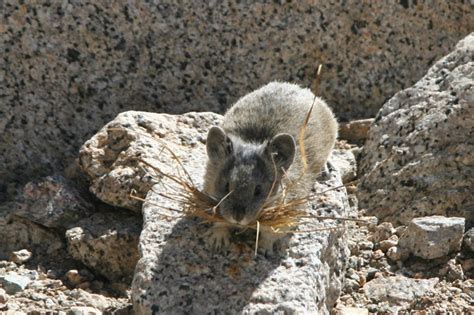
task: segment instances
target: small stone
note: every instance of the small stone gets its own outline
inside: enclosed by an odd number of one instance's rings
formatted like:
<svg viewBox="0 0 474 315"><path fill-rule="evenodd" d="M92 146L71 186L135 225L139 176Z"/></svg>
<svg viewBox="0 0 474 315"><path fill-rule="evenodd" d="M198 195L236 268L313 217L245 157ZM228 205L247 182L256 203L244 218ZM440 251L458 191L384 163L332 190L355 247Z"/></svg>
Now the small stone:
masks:
<svg viewBox="0 0 474 315"><path fill-rule="evenodd" d="M470 259L467 259L462 261L461 264L464 272L470 271L474 269L474 258Z"/></svg>
<svg viewBox="0 0 474 315"><path fill-rule="evenodd" d="M452 252L460 250L464 231L465 219L460 217L429 216L431 217L422 217L413 219L408 226L407 230L404 232L399 241L399 247L408 250L411 254L424 259L432 259L445 256Z"/></svg>
<svg viewBox="0 0 474 315"><path fill-rule="evenodd" d="M378 222L378 218L374 216L363 216L365 217L361 217L360 219L365 221L367 226L368 230L372 232L376 230L375 229L377 226ZM361 225L363 224L359 223L357 224Z"/></svg>
<svg viewBox="0 0 474 315"><path fill-rule="evenodd" d="M465 247L471 251L474 252L474 228L471 228L465 233L463 242Z"/></svg>
<svg viewBox="0 0 474 315"><path fill-rule="evenodd" d="M45 301L45 305L47 309L52 309L55 305L56 307L56 304L51 298L47 298Z"/></svg>
<svg viewBox="0 0 474 315"><path fill-rule="evenodd" d="M72 269L74 270L68 270L70 271L66 272L66 277L70 284L74 286L76 286L82 282L83 280L82 276L79 274L78 270Z"/></svg>
<svg viewBox="0 0 474 315"><path fill-rule="evenodd" d="M360 250L372 250L374 248L374 244L372 242L368 241L360 241L358 245Z"/></svg>
<svg viewBox="0 0 474 315"><path fill-rule="evenodd" d="M404 252L398 247L394 246L388 249L386 254L389 259L396 262L408 258L408 252Z"/></svg>
<svg viewBox="0 0 474 315"><path fill-rule="evenodd" d="M364 308L350 307L342 307L337 309L336 308L335 313L337 315L368 315L369 313L368 309Z"/></svg>
<svg viewBox="0 0 474 315"><path fill-rule="evenodd" d="M17 264L23 264L28 261L32 258L32 253L26 249L22 249L22 250L12 252L9 259Z"/></svg>
<svg viewBox="0 0 474 315"><path fill-rule="evenodd" d="M0 288L0 304L5 304L8 300L8 295L4 289Z"/></svg>
<svg viewBox="0 0 474 315"><path fill-rule="evenodd" d="M70 310L68 310L66 314L69 315L98 315L102 314L102 312L96 309L91 307L87 307L81 306L82 307L75 306L73 307L71 307Z"/></svg>
<svg viewBox="0 0 474 315"><path fill-rule="evenodd" d="M387 252L388 249L394 246L398 245L398 236L394 234L395 235L390 236L387 240L384 240L379 243L379 247L383 252Z"/></svg>
<svg viewBox="0 0 474 315"><path fill-rule="evenodd" d="M396 234L399 238L407 228L407 226L405 225L401 225L395 228L395 236Z"/></svg>
<svg viewBox="0 0 474 315"><path fill-rule="evenodd" d="M0 283L3 287L6 292L11 295L15 294L15 293L23 291L28 285L31 281L28 277L23 276L16 274L6 274L8 275L0 276Z"/></svg>
<svg viewBox="0 0 474 315"><path fill-rule="evenodd" d="M351 279L345 279L344 288L344 292L349 293L355 292L356 291L360 288L359 281Z"/></svg>
<svg viewBox="0 0 474 315"><path fill-rule="evenodd" d="M395 229L393 227L392 223L388 222L383 222L376 227L374 232L372 236L372 241L376 243L378 243L389 238L395 233Z"/></svg>
<svg viewBox="0 0 474 315"><path fill-rule="evenodd" d="M384 257L385 256L382 250L379 249L379 250L374 251L372 254L372 258L376 260L378 260Z"/></svg>
<svg viewBox="0 0 474 315"><path fill-rule="evenodd" d="M446 276L448 281L462 280L464 279L464 275L463 270L460 264L456 264L456 263L455 259L452 259L448 261L447 266L447 272Z"/></svg>
<svg viewBox="0 0 474 315"><path fill-rule="evenodd" d="M363 288L366 297L377 303L383 302L387 302L393 305L401 305L412 302L415 299L424 295L435 288L433 287L440 281L436 278L428 279L413 279L398 275L391 277L380 277L366 283Z"/></svg>

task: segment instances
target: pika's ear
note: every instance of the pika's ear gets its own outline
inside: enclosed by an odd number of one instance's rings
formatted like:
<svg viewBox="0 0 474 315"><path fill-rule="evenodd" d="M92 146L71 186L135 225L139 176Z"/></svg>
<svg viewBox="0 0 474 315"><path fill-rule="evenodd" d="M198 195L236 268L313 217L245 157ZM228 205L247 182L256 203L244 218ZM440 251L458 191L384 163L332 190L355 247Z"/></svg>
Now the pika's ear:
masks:
<svg viewBox="0 0 474 315"><path fill-rule="evenodd" d="M232 142L229 137L227 137L223 129L219 127L215 126L209 130L206 144L207 154L209 158L212 162L216 162L221 161L227 157L232 153Z"/></svg>
<svg viewBox="0 0 474 315"><path fill-rule="evenodd" d="M296 143L291 135L282 133L275 136L273 138L268 145L267 149L273 158L279 171L282 167L285 170L287 170L293 162L295 155L296 147Z"/></svg>

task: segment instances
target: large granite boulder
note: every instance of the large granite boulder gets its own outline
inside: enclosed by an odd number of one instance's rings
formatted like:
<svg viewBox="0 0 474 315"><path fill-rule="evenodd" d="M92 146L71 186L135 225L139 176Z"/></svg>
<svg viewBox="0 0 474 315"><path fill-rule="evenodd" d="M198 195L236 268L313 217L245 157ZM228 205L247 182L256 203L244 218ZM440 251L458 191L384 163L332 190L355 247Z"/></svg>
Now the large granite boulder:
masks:
<svg viewBox="0 0 474 315"><path fill-rule="evenodd" d="M222 117L211 113L190 113L178 116L133 112L121 114L116 121L122 122L121 133L124 137L135 135L132 146L138 150L132 152L125 147L116 154L124 159L126 155L139 156L140 160L128 165L136 172L144 172L137 178L141 178L146 174L160 179L148 193L143 210L143 228L139 243L140 258L136 267L132 289L132 297L136 314L167 313L206 313L217 311L225 313L234 312L309 312L328 313L337 299L342 286L343 272L348 253L344 229L295 235L282 245L281 253L266 257L260 254L255 258L253 244L255 233L247 232L225 252L212 252L206 248L204 235L209 226L191 218L169 219L165 217L175 213L171 210L163 210L164 207L176 208L180 206L160 195L172 193L172 184L153 170L148 163L171 175L181 171L181 176L186 176L168 148L176 154L196 185L201 186L206 157L204 140L208 129ZM349 208L345 188L326 192L312 205L314 213L339 216L348 215ZM314 184L316 191L322 191L341 184L341 173L334 167L327 182ZM130 186L129 179L118 176L117 181L124 179L121 204L126 204L125 197L129 198L130 187L135 187L138 195L146 192L147 184ZM342 223L337 224L333 221L321 222L320 227L343 227ZM135 127L135 121L143 122L139 135ZM102 194L107 195L107 184L103 184ZM111 194L120 193L112 188ZM100 155L93 158L101 162ZM159 140L151 138L159 134ZM130 123L124 123L125 116ZM119 126L112 121L110 125Z"/></svg>
<svg viewBox="0 0 474 315"><path fill-rule="evenodd" d="M310 86L318 63L326 64L320 91L341 118L372 116L387 97L416 81L432 63L450 50L458 40L471 30L474 24L473 5L468 1L439 1L434 5L411 1L378 1L369 3L313 1L264 2L240 1L203 3L199 1L176 2L172 1L40 1L0 1L0 93L1 97L0 120L0 201L12 195L17 182L25 183L35 177L52 174L69 165L75 157L79 145L120 112L130 109L180 113L192 110L209 110L221 112L239 97L272 80L287 80Z"/></svg>
<svg viewBox="0 0 474 315"><path fill-rule="evenodd" d="M473 195L474 177L474 33L458 43L454 51L435 64L422 79L413 86L398 93L383 106L370 129L368 138L362 152L360 171L363 175L360 181L358 194L360 206L367 209L367 213L394 223L408 224L413 218L434 215L466 217L468 227L474 220Z"/></svg>

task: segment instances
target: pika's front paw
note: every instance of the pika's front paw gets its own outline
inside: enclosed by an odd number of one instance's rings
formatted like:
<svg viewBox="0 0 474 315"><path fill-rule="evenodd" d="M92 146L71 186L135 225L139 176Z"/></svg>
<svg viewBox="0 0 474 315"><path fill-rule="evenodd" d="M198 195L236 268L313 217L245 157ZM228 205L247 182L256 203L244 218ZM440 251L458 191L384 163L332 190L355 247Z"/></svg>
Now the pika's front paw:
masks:
<svg viewBox="0 0 474 315"><path fill-rule="evenodd" d="M212 226L205 234L207 247L213 250L220 250L228 247L230 243L230 233L227 227L216 226Z"/></svg>
<svg viewBox="0 0 474 315"><path fill-rule="evenodd" d="M260 238L258 244L258 251L263 254L267 256L269 255L273 255L274 251L274 247L275 243L278 239L278 238L270 234L263 232L260 234Z"/></svg>

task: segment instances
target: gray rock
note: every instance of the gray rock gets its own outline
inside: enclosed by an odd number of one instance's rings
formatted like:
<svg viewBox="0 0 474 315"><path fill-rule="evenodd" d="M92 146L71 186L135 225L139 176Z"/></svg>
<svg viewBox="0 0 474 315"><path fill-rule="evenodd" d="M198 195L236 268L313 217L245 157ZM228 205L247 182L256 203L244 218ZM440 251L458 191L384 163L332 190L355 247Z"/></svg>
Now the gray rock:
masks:
<svg viewBox="0 0 474 315"><path fill-rule="evenodd" d="M69 315L98 315L102 314L102 312L96 308L84 306L75 306L73 307L72 307L64 314Z"/></svg>
<svg viewBox="0 0 474 315"><path fill-rule="evenodd" d="M343 183L347 183L355 179L357 175L357 166L355 157L353 153L349 150L333 150L331 162L336 169L337 169L341 176Z"/></svg>
<svg viewBox="0 0 474 315"><path fill-rule="evenodd" d="M339 126L339 139L347 140L351 143L362 143L366 140L367 136L370 126L374 120L372 117L368 119L356 120L345 123L341 123Z"/></svg>
<svg viewBox="0 0 474 315"><path fill-rule="evenodd" d="M7 302L9 297L5 290L1 288L0 289L0 305L1 305Z"/></svg>
<svg viewBox="0 0 474 315"><path fill-rule="evenodd" d="M341 118L372 116L387 97L414 82L431 65L472 29L474 19L469 1L440 1L435 6L414 4L414 1L378 1L367 4L323 1L314 6L314 1L270 2L255 2L251 1L206 3L190 1L184 3L143 1L122 3L107 1L50 1L47 6L28 1L19 6L16 0L1 1L0 10L4 16L0 29L0 81L2 100L0 119L0 200L6 195L9 183L30 181L32 176L48 175L67 166L76 156L77 149L91 134L120 112L131 109L180 113L192 110L222 112L240 96L271 80L295 81L309 87L318 63L325 63L320 91Z"/></svg>
<svg viewBox="0 0 474 315"><path fill-rule="evenodd" d="M7 294L13 295L15 293L23 291L28 285L31 281L28 277L20 275L13 273L12 273L4 275L0 275L0 283L3 287Z"/></svg>
<svg viewBox="0 0 474 315"><path fill-rule="evenodd" d="M169 115L130 111L120 114L83 145L80 151L79 163L92 182L90 189L99 199L109 204L141 212L141 202L129 197L133 189L136 195L144 197L150 188L157 183L157 172L141 161L159 161L170 154L160 143L167 142L172 150L179 144L187 148L186 160L194 155L193 148L206 139L208 128L219 122L222 116L211 113L189 113L182 115ZM201 159L200 164L205 162Z"/></svg>
<svg viewBox="0 0 474 315"><path fill-rule="evenodd" d="M402 250L406 250L415 256L427 259L432 259L445 256L452 252L459 251L461 247L462 239L464 231L465 219L458 217L453 217L449 218L441 216L431 216L427 217L416 218L412 220L405 231L402 235L399 241L399 246Z"/></svg>
<svg viewBox="0 0 474 315"><path fill-rule="evenodd" d="M421 80L412 87L398 93L383 106L370 129L368 138L363 149L359 172L363 175L360 181L358 195L361 208L368 208L367 214L377 215L381 219L398 224L408 224L412 218L430 215L461 216L474 223L472 186L474 188L474 144L472 140L474 136L474 56L474 33L458 43L454 51L436 63Z"/></svg>
<svg viewBox="0 0 474 315"><path fill-rule="evenodd" d="M405 278L407 277L397 275L392 277L384 277L376 278L366 283L363 287L364 294L375 303L388 302L392 305L407 305L415 299L423 296L433 290L435 285L439 282L438 278L426 279L419 279Z"/></svg>
<svg viewBox="0 0 474 315"><path fill-rule="evenodd" d="M138 239L140 234L142 222L140 217L127 215L126 213L116 212L103 212L95 214L78 222L77 226L66 231L66 235L68 251L71 256L80 261L93 270L97 272L110 280L130 282L132 278L135 265L138 259Z"/></svg>
<svg viewBox="0 0 474 315"><path fill-rule="evenodd" d="M140 259L136 266L132 289L132 298L135 314L168 313L188 313L203 314L215 312L230 313L296 313L301 312L328 313L335 303L341 291L344 266L349 254L344 230L298 234L287 240L288 248L282 246L280 253L267 257L260 254L254 259L254 246L255 232L247 231L248 240L234 240L227 251L214 253L206 248L204 235L208 227L195 219L188 218L164 220L163 214L169 215L174 212L167 212L160 207L180 207L175 203L159 195L165 191L162 187L169 182L162 180L162 185L156 185L148 194L143 206L144 228L140 237ZM180 144L172 139L165 142L179 156L197 186L201 185L206 157L204 144L198 142L192 150L185 144ZM347 197L342 189L328 192L324 204L314 206L324 213L343 216L348 214ZM337 171L331 171L329 181L315 185L317 191L340 185L341 181ZM178 169L171 156L163 154L156 165L169 168L168 172ZM323 221L320 227L335 226L333 221ZM186 131L186 133L196 134L196 131ZM207 128L211 124L199 126Z"/></svg>
<svg viewBox="0 0 474 315"><path fill-rule="evenodd" d="M375 227L375 228L371 238L373 242L378 243L382 241L386 240L392 236L395 232L395 230L390 222L384 222Z"/></svg>
<svg viewBox="0 0 474 315"><path fill-rule="evenodd" d="M71 224L76 222L80 219L88 216L92 213L94 209L92 204L81 196L81 192L72 186L64 177L56 175L46 177L38 181L30 182L26 184L17 199L15 207L12 212L15 215L50 228L56 228L65 229Z"/></svg>
<svg viewBox="0 0 474 315"><path fill-rule="evenodd" d="M65 245L61 237L54 231L52 231L40 225L18 217L7 214L9 210L2 210L0 206L0 257L8 258L11 252L21 249L27 249L37 255L57 255L60 251L64 249Z"/></svg>
<svg viewBox="0 0 474 315"><path fill-rule="evenodd" d="M32 258L32 253L26 249L22 249L22 250L12 252L9 259L17 264L23 264Z"/></svg>
<svg viewBox="0 0 474 315"><path fill-rule="evenodd" d="M464 246L470 250L470 251L474 252L474 228L470 228L465 234L463 240Z"/></svg>

